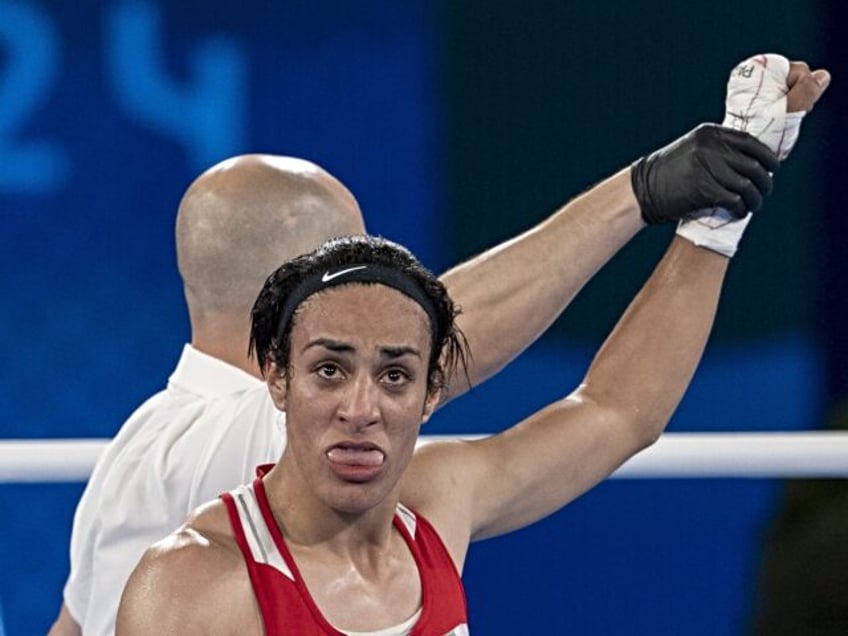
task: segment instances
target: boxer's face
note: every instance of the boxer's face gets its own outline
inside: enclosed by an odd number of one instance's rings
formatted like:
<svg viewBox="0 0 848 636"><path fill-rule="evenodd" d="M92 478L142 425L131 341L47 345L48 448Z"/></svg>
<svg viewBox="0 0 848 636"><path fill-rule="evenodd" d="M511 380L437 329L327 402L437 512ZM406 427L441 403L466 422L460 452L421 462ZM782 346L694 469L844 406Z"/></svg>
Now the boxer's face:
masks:
<svg viewBox="0 0 848 636"><path fill-rule="evenodd" d="M287 377L270 383L276 404L287 413L288 450L285 461L292 461L319 499L331 508L350 513L363 512L385 501L394 509L400 480L413 452L420 426L434 410L437 396L427 392L427 376L431 342L429 319L421 306L401 293L383 285L351 284L328 289L307 299L296 313L291 334L291 355Z"/></svg>

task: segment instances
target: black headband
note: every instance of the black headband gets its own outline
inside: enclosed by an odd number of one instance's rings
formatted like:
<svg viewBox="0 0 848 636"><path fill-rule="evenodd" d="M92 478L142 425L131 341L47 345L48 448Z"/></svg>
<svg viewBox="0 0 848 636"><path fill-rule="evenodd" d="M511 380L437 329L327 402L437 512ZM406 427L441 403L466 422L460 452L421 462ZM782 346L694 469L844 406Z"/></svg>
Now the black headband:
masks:
<svg viewBox="0 0 848 636"><path fill-rule="evenodd" d="M277 330L277 340L281 340L286 327L299 305L311 295L334 286L352 283L374 283L390 287L399 291L420 305L429 317L434 346L438 346L436 340L438 323L437 318L438 314L434 302L424 291L419 282L409 275L396 269L376 264L348 264L336 269L313 274L306 278L287 295L281 312Z"/></svg>

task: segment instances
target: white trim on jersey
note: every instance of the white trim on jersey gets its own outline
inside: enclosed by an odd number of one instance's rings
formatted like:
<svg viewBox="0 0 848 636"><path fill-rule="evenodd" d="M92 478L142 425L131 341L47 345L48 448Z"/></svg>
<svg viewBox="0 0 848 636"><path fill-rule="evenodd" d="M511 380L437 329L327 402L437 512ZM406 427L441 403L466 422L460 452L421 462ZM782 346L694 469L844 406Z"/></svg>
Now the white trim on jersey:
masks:
<svg viewBox="0 0 848 636"><path fill-rule="evenodd" d="M241 525L254 561L266 564L274 568L292 581L296 581L294 575L284 560L271 535L263 516L252 485L244 485L230 492L234 500Z"/></svg>
<svg viewBox="0 0 848 636"><path fill-rule="evenodd" d="M409 509L402 504L398 503L396 511L401 520L404 524L413 540L416 535L416 523L417 523L415 514Z"/></svg>

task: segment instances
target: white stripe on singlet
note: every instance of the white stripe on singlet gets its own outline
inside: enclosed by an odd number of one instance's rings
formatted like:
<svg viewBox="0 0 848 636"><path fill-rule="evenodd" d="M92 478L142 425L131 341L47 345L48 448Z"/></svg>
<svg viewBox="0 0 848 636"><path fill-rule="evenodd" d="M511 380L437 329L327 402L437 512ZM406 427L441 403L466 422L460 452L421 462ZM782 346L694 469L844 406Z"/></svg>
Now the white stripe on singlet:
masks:
<svg viewBox="0 0 848 636"><path fill-rule="evenodd" d="M269 565L294 582L295 578L278 549L271 535L263 516L252 484L241 486L231 492L236 505L237 512L253 559L257 562Z"/></svg>
<svg viewBox="0 0 848 636"><path fill-rule="evenodd" d="M414 539L416 534L416 517L413 512L402 504L398 503L396 510L396 512L407 529L411 537Z"/></svg>

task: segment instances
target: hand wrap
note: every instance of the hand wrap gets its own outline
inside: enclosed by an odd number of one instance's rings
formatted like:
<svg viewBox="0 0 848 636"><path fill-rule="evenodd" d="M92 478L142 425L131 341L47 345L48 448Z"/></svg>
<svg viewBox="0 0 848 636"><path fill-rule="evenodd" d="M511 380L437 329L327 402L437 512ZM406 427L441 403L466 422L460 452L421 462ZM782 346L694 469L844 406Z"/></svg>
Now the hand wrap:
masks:
<svg viewBox="0 0 848 636"><path fill-rule="evenodd" d="M731 73L728 83L726 103L726 113L723 126L751 134L767 146L781 161L786 158L797 140L805 111L786 113L787 78L790 68L789 60L773 53L753 57L739 64ZM739 219L738 208L729 208L718 202L716 207L711 207L694 212L681 220L676 233L696 244L731 257L735 254L740 239L756 207L748 207L748 214Z"/></svg>

